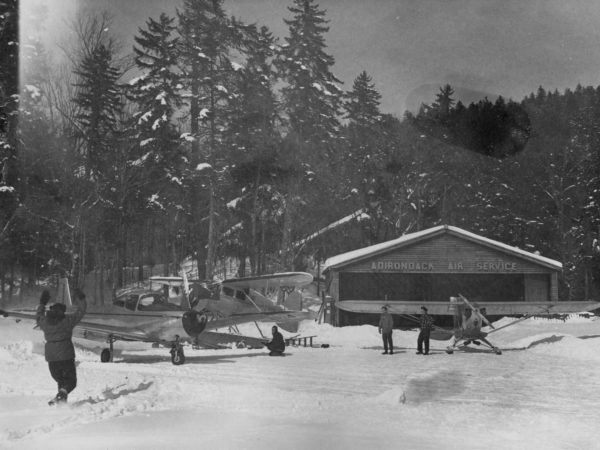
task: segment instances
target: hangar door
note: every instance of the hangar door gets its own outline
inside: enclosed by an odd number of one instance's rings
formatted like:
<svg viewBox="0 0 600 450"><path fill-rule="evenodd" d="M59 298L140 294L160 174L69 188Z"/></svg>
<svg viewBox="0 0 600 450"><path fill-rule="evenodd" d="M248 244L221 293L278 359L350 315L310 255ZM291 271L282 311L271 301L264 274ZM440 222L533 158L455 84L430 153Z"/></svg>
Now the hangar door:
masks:
<svg viewBox="0 0 600 450"><path fill-rule="evenodd" d="M341 272L339 286L339 300L368 300L411 301L448 301L450 296L455 296L459 293L474 301L525 301L525 276L521 274L451 274L429 273L369 273Z"/></svg>

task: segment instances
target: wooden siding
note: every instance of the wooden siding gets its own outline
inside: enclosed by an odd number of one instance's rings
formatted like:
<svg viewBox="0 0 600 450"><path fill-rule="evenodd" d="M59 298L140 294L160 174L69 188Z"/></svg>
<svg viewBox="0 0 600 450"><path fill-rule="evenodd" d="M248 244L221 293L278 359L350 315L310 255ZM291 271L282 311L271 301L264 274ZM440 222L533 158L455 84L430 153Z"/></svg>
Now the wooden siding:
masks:
<svg viewBox="0 0 600 450"><path fill-rule="evenodd" d="M425 241L403 247L335 270L342 270L346 272L399 272L422 273L551 273L553 270L523 258L453 236L443 235L434 237Z"/></svg>

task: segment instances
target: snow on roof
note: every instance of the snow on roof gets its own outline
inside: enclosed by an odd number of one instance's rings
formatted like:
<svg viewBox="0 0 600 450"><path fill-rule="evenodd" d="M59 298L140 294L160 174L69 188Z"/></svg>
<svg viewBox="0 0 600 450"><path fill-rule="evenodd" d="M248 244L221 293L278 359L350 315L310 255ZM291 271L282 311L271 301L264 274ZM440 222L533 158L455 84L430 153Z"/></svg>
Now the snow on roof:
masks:
<svg viewBox="0 0 600 450"><path fill-rule="evenodd" d="M294 243L294 247L300 246L308 242L330 230L334 229L350 221L355 219L359 221L370 218L370 216L363 210L365 209L360 209L351 214L346 216L341 219L330 224L310 235Z"/></svg>
<svg viewBox="0 0 600 450"><path fill-rule="evenodd" d="M457 227L445 225L435 227L417 232L404 235L396 239L355 250L331 257L326 260L323 271L348 264L385 251L399 247L420 239L443 232L449 232L480 243L517 256L523 257L549 267L560 270L562 269L562 263L552 259L528 252L517 247L511 246L467 231Z"/></svg>

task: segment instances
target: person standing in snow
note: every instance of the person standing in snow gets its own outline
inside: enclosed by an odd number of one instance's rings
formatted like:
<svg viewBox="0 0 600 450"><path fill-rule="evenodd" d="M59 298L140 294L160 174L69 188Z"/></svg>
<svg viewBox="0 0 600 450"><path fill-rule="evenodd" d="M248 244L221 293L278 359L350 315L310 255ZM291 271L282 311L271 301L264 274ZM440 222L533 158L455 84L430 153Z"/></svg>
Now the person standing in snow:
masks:
<svg viewBox="0 0 600 450"><path fill-rule="evenodd" d="M420 332L418 336L417 350L417 354L429 355L429 347L430 333L433 326L433 321L432 317L427 314L428 310L425 306L421 306L422 315L420 321Z"/></svg>
<svg viewBox="0 0 600 450"><path fill-rule="evenodd" d="M382 307L382 313L380 317L378 331L382 335L384 351L382 354L388 354L388 347L389 349L389 354L393 354L393 341L392 337L393 327L393 319L392 315L388 312L388 305Z"/></svg>
<svg viewBox="0 0 600 450"><path fill-rule="evenodd" d="M36 315L36 320L39 327L44 333L45 342L45 358L48 364L51 375L58 385L58 392L54 399L49 402L50 405L66 402L69 393L75 388L77 383L74 347L72 341L72 332L77 323L81 320L85 313L87 306L84 293L78 290L75 292L76 310L73 314L66 314L66 305L59 303L52 304L46 312L46 306L50 299L50 292L45 289L42 293Z"/></svg>
<svg viewBox="0 0 600 450"><path fill-rule="evenodd" d="M285 350L285 343L283 337L279 332L277 326L272 326L272 341L264 343L270 351L269 356L282 356Z"/></svg>

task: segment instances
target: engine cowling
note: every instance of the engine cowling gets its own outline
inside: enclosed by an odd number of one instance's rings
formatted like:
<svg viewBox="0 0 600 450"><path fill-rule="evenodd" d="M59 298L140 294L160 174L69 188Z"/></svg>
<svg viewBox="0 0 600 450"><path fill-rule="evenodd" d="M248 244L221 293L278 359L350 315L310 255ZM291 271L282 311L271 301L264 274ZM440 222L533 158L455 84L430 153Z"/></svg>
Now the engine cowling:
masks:
<svg viewBox="0 0 600 450"><path fill-rule="evenodd" d="M184 329L189 336L195 337L204 331L208 322L208 316L202 312L191 310L183 314L182 320L182 324Z"/></svg>

